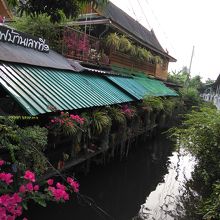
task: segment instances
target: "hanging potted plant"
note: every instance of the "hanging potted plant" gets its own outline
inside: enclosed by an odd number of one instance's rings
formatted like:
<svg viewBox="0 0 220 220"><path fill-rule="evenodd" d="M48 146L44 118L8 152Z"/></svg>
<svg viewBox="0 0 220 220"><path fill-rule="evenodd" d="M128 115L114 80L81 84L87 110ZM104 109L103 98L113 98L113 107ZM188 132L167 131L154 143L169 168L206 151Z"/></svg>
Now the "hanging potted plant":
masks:
<svg viewBox="0 0 220 220"><path fill-rule="evenodd" d="M109 34L106 38L105 41L106 46L110 49L108 50L112 50L114 51L119 49L119 41L120 39L117 33L113 33Z"/></svg>
<svg viewBox="0 0 220 220"><path fill-rule="evenodd" d="M107 112L103 111L95 110L92 114L90 125L93 137L98 137L98 140L100 140L100 147L103 148L107 149L109 146L109 136L110 130L112 123L111 118L108 116Z"/></svg>
<svg viewBox="0 0 220 220"><path fill-rule="evenodd" d="M156 118L159 112L164 109L163 101L160 97L150 96L145 96L143 100L143 105L147 107L150 111L151 112L150 117L151 125L154 125L156 122Z"/></svg>
<svg viewBox="0 0 220 220"><path fill-rule="evenodd" d="M131 43L124 35L120 37L119 40L119 51L123 52L127 52L130 51L131 45Z"/></svg>
<svg viewBox="0 0 220 220"><path fill-rule="evenodd" d="M137 55L137 47L135 45L131 45L129 53L132 55L130 56L136 57Z"/></svg>

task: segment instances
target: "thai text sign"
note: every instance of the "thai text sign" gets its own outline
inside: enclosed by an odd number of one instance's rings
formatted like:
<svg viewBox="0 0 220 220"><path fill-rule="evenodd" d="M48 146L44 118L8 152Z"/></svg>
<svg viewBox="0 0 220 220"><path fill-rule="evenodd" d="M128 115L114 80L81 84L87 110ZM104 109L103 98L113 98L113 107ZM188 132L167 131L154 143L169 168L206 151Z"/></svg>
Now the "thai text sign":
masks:
<svg viewBox="0 0 220 220"><path fill-rule="evenodd" d="M43 52L49 52L49 47L46 43L45 39L33 37L29 35L22 33L13 29L11 29L2 25L0 25L0 41L7 42L17 45L25 47L30 48Z"/></svg>

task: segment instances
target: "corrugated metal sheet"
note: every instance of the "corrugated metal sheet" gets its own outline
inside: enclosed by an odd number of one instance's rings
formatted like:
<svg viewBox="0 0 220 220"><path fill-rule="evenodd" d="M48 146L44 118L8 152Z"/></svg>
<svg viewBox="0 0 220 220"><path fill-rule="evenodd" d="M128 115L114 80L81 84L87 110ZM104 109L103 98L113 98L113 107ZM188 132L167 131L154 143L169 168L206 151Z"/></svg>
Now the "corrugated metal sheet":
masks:
<svg viewBox="0 0 220 220"><path fill-rule="evenodd" d="M37 66L52 68L69 70L73 70L73 68L64 57L52 50L49 51L49 53L40 52L36 50L16 45L11 44L6 42L0 42L0 60L2 61L9 62L26 64L30 65Z"/></svg>
<svg viewBox="0 0 220 220"><path fill-rule="evenodd" d="M131 77L112 76L111 76L107 76L108 78L109 79L116 84L132 95L134 97L139 100L143 98L145 95L149 95L151 94L150 90L146 88Z"/></svg>
<svg viewBox="0 0 220 220"><path fill-rule="evenodd" d="M46 68L23 65L4 63L0 63L0 83L18 102L30 115L36 115L51 112L51 107L55 107L58 110L67 110L85 108L97 106L101 106L119 103L134 101L133 98L112 84L103 77L89 74L76 73L69 71Z"/></svg>
<svg viewBox="0 0 220 220"><path fill-rule="evenodd" d="M164 85L164 83L158 80L150 79L144 76L136 76L134 77L135 81L136 81L142 85L146 88L150 90L151 94L151 95L156 96L178 96L178 94L174 91Z"/></svg>
<svg viewBox="0 0 220 220"><path fill-rule="evenodd" d="M118 73L132 77L133 77L133 81L142 86L148 92L144 94L146 95L159 96L178 96L178 94L176 92L169 88L162 82L158 80L148 78L143 72L130 69L131 68L122 67L115 65L112 66L113 71L118 72ZM120 82L122 87L124 88L128 87L129 89L129 85L128 84L127 86L125 81L124 85Z"/></svg>

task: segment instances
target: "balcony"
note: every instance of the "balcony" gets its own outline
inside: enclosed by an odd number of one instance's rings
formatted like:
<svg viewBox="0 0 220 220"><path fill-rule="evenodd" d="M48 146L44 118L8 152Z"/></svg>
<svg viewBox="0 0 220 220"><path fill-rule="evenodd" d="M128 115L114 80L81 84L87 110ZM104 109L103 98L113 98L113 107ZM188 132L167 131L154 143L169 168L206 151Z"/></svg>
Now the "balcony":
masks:
<svg viewBox="0 0 220 220"><path fill-rule="evenodd" d="M116 50L111 50L107 48L103 40L90 36L84 33L69 27L65 27L62 31L62 47L61 51L62 55L68 58L81 61L85 63L89 63L92 64L105 66L114 64L120 66L132 68L146 73L147 74L155 75L156 71L156 64L148 61L144 61L140 59L136 56L132 56L123 52Z"/></svg>
<svg viewBox="0 0 220 220"><path fill-rule="evenodd" d="M67 27L63 30L62 51L62 55L68 58L69 58L82 61L88 63L99 65L109 65L109 59L107 55L105 54L100 46L100 40L96 38L74 29Z"/></svg>

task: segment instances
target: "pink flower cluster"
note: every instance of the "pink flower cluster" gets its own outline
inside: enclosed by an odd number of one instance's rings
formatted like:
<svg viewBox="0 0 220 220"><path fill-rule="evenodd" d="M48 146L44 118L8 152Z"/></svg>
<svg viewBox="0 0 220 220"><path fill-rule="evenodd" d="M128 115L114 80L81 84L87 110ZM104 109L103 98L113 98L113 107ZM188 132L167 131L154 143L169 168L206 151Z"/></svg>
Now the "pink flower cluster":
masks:
<svg viewBox="0 0 220 220"><path fill-rule="evenodd" d="M13 182L13 178L12 180L13 176L11 173L9 173L1 172L0 175L0 180L4 182L8 185Z"/></svg>
<svg viewBox="0 0 220 220"><path fill-rule="evenodd" d="M72 119L75 121L80 124L84 124L84 118L80 117L79 115L75 115L71 114L70 117Z"/></svg>
<svg viewBox="0 0 220 220"><path fill-rule="evenodd" d="M126 116L129 118L133 117L135 113L136 112L132 109L128 107L130 106L126 105L123 105L125 106L122 106L122 111L125 115Z"/></svg>
<svg viewBox="0 0 220 220"><path fill-rule="evenodd" d="M35 182L35 174L32 172L28 170L25 172L24 179L28 180L32 182Z"/></svg>
<svg viewBox="0 0 220 220"><path fill-rule="evenodd" d="M9 194L5 194L1 196L0 197L0 219L3 220L14 220L14 219L22 214L22 207L21 205L22 199L19 195L18 193L14 193L14 194L10 196Z"/></svg>
<svg viewBox="0 0 220 220"><path fill-rule="evenodd" d="M52 197L56 202L69 200L69 192L79 192L79 184L73 179L69 177L67 179L67 186L66 186L58 182L53 187L54 181L52 178L47 180L48 187L43 192L39 191L40 185L34 184L36 180L35 178L35 174L28 169L24 174L23 178L19 178L22 183L18 183L20 187L19 186L18 192L11 193L5 194L0 195L0 220L14 220L18 217L22 215L23 210L22 209L22 202L26 202L33 197L37 198L39 195L41 199L42 194L47 194L46 198L50 200ZM11 186L13 182L13 175L10 173L0 172L0 181L2 181L6 189L10 187L10 191L12 189ZM0 166L1 166L6 163L2 160L0 160ZM25 217L23 220L27 220Z"/></svg>
<svg viewBox="0 0 220 220"><path fill-rule="evenodd" d="M73 188L74 192L78 193L79 191L79 183L72 178L71 177L67 177L67 181L71 186Z"/></svg>
<svg viewBox="0 0 220 220"><path fill-rule="evenodd" d="M54 184L54 180L52 179L48 179L47 182L48 186L49 185L48 189L52 194L55 200L57 201L64 200L64 201L69 200L69 194L67 192L67 187L60 183L56 183L56 186L51 186ZM69 177L67 177L67 183L71 186L74 191L74 192L78 193L79 191L79 183L74 180L73 178Z"/></svg>
<svg viewBox="0 0 220 220"><path fill-rule="evenodd" d="M69 114L68 112L61 112L61 115L50 120L51 123L49 127L49 129L55 129L65 130L65 128L71 128L78 124L82 125L84 122L84 118L83 118L78 115Z"/></svg>
<svg viewBox="0 0 220 220"><path fill-rule="evenodd" d="M66 187L62 184L61 183L57 183L56 186L57 187L49 186L48 189L52 194L54 197L56 201L65 200L63 201L69 200L69 195L66 191Z"/></svg>
<svg viewBox="0 0 220 220"><path fill-rule="evenodd" d="M33 185L33 184L29 182L30 183L28 183L25 185L21 185L19 188L19 192L22 193L36 191L40 190L39 189L39 185Z"/></svg>

